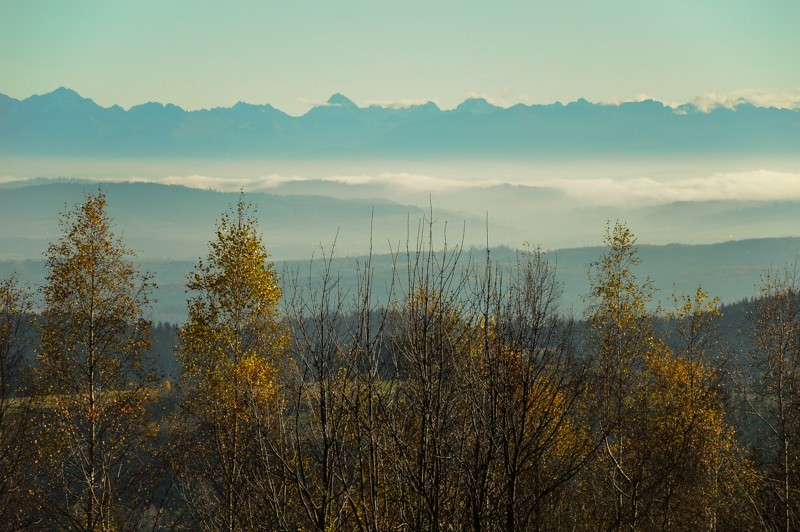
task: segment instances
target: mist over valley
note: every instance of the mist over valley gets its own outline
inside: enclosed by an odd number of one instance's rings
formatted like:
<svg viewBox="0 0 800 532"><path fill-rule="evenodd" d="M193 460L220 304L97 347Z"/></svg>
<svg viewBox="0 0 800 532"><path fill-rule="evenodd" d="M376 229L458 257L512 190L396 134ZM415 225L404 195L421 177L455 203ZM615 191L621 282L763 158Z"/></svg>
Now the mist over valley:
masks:
<svg viewBox="0 0 800 532"><path fill-rule="evenodd" d="M0 256L4 270L21 269L26 280L41 281L40 257L58 231L59 213L99 189L108 194L109 210L125 240L156 274L162 291L155 317L178 322L184 318L182 287L194 261L204 255L217 218L243 191L256 208L267 248L275 262L296 269L311 258L332 255L352 288L353 263L372 251L382 266L382 283L389 284L391 258L416 245L421 220L434 220L435 246L461 246L479 256L488 244L502 262L511 263L516 250L527 245L547 249L564 284L563 306L580 313L585 305L587 267L598 256L607 221L623 220L656 257L642 266L662 288L661 296L702 285L728 303L752 295L762 270L790 262L796 253L796 222L800 215L800 111L759 106L748 103L692 103L673 107L652 101L605 104L581 100L567 104L500 107L475 97L447 111L432 103L401 108L358 105L341 94L297 117L266 105L238 104L234 107L195 111L154 103L129 108L103 107L64 88L22 100L0 97Z"/></svg>

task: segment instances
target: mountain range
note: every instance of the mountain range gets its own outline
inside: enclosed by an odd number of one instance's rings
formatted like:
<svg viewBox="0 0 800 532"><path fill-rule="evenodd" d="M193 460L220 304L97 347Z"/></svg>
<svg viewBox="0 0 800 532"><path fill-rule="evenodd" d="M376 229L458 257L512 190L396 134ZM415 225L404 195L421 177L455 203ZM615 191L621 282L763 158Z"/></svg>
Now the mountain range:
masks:
<svg viewBox="0 0 800 532"><path fill-rule="evenodd" d="M334 94L325 105L317 105L301 116L291 116L272 106L238 103L232 107L188 111L172 104L146 103L126 110L118 106L103 107L69 89L63 88L21 100L0 94L0 155L31 156L108 157L251 157L298 158L374 157L467 158L506 157L518 158L579 157L630 155L796 155L800 146L800 110L757 107L746 103L733 108L718 107L706 112L690 103L674 108L652 100L615 104L597 104L582 99L566 104L496 106L481 98L468 99L455 108L445 111L432 102L405 108L360 107L342 94Z"/></svg>

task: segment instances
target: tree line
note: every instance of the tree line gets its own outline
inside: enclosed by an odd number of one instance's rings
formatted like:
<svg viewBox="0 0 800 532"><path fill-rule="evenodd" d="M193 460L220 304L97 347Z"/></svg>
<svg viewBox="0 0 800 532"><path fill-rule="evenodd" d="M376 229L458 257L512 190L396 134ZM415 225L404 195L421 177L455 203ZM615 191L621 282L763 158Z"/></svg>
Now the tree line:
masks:
<svg viewBox="0 0 800 532"><path fill-rule="evenodd" d="M153 276L137 267L134 254L115 233L104 193L98 191L61 217L59 238L45 251L47 276L37 309L31 291L12 277L0 282L0 519L5 529L126 530L563 530L797 530L800 526L800 302L793 270L766 272L737 344L723 342L719 331L720 303L702 290L675 297L671 310L654 309L652 282L637 277L639 262L634 234L622 223L607 224L606 251L590 268L589 309L580 321L559 308L560 287L555 268L537 248L526 248L510 268L463 254L459 245L437 244L433 219L423 220L403 251L396 252L392 286L374 287L369 257L358 264L358 288L344 292L326 254L320 274L297 271L284 275L293 295L285 301L251 206L242 198L218 220L207 254L187 277L188 320L179 330L175 354L182 374L176 383L159 376L150 350L154 331L148 317ZM376 303L379 288L390 293L389 304Z"/></svg>

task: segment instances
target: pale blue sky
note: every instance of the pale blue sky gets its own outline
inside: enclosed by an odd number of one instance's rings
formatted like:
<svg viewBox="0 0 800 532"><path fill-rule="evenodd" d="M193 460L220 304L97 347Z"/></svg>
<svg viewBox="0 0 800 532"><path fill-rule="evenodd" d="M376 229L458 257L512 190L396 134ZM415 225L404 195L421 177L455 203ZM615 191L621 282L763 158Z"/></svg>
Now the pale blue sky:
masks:
<svg viewBox="0 0 800 532"><path fill-rule="evenodd" d="M748 95L757 89L764 102L774 90L782 100L800 97L800 0L652 0L469 1L287 0L257 1L155 0L115 1L57 0L2 0L0 7L0 92L19 98L67 86L103 105L129 106L148 101L171 102L188 109L228 106L238 101L270 104L296 115L339 91L359 103L434 100L447 109L471 95L483 95L502 105L570 101L582 96L593 101L630 100L645 94L669 103L683 103L707 93Z"/></svg>

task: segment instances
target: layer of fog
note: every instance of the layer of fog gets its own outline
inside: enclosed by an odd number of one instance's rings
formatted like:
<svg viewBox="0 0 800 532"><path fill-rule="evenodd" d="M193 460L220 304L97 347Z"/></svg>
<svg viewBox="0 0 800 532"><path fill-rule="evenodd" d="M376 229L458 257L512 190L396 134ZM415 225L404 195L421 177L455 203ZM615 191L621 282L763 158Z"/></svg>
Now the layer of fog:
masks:
<svg viewBox="0 0 800 532"><path fill-rule="evenodd" d="M134 177L129 180L225 191L240 190L279 193L320 193L345 198L361 198L378 197L417 204L431 195L449 195L473 189L482 190L506 186L546 189L562 194L577 205L593 207L611 206L622 207L640 207L678 202L727 200L742 201L779 201L800 199L800 174L759 169L745 172L716 173L703 177L660 179L649 177L556 178L535 180L462 180L418 174L384 172L377 175L335 175L319 178L273 174L251 178L231 178L197 175L173 176L151 179Z"/></svg>
<svg viewBox="0 0 800 532"><path fill-rule="evenodd" d="M796 235L797 208L791 202L800 201L800 160L695 159L597 160L523 162L503 160L457 161L385 161L363 160L302 161L278 160L132 160L0 160L0 181L37 178L77 178L104 181L141 181L223 191L265 192L280 195L317 195L374 202L377 209L386 201L444 212L451 227L469 226L466 243L485 243L487 218L491 244L518 247L527 241L550 249L600 244L606 220L620 219L628 223L643 243L707 243L750 238ZM343 252L356 254L364 235L344 235L339 230L340 238L355 238L355 243ZM324 231L334 239L338 229L353 230L334 221Z"/></svg>
<svg viewBox="0 0 800 532"><path fill-rule="evenodd" d="M335 160L313 161L306 160L134 159L92 159L0 158L0 182L36 178L72 178L119 181L144 181L226 191L236 190L267 191L281 193L300 183L315 182L351 185L339 193L351 197L361 197L377 191L399 201L416 198L421 193L510 185L552 188L587 206L642 206L684 201L733 200L782 200L800 198L800 160L715 158L611 159L519 161L511 160Z"/></svg>

